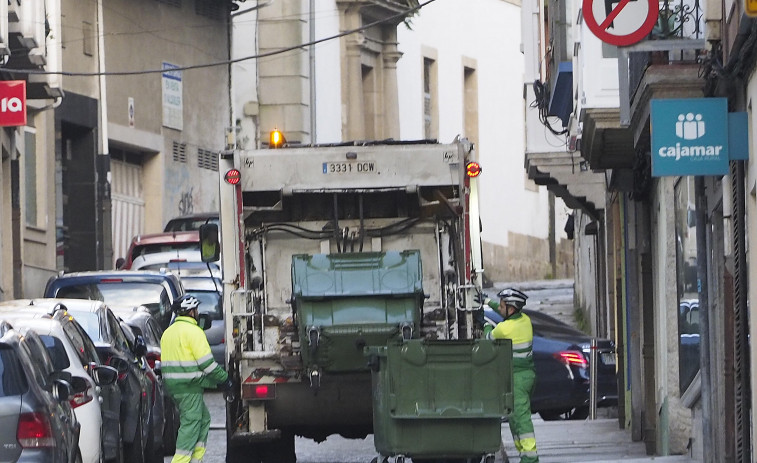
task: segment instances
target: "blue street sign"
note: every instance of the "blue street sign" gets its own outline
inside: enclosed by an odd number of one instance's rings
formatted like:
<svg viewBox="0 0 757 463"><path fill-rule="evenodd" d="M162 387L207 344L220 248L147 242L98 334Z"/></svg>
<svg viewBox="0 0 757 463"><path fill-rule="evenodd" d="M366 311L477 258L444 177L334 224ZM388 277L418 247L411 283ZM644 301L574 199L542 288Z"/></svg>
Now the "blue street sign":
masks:
<svg viewBox="0 0 757 463"><path fill-rule="evenodd" d="M728 173L729 149L727 98L701 98L699 99L652 99L651 104L651 142L652 176L723 175Z"/></svg>

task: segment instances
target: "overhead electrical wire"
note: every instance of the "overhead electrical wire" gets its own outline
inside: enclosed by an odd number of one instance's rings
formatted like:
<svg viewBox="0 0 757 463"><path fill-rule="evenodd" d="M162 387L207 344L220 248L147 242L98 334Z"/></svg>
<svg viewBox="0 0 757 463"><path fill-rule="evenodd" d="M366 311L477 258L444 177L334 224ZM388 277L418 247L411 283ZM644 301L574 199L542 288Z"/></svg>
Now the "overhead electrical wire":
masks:
<svg viewBox="0 0 757 463"><path fill-rule="evenodd" d="M193 65L181 66L169 69L173 72L207 68L227 65L254 59L258 59L277 55L336 39L366 30L378 25L396 20L407 16L436 1L437 0L428 0L413 7L391 16L331 36L255 55L232 59ZM167 69L155 69L135 71L78 72L33 70L29 69L6 69L15 74L40 75L59 75L72 77L117 76L126 76L165 73ZM0 71L7 70L0 67Z"/></svg>

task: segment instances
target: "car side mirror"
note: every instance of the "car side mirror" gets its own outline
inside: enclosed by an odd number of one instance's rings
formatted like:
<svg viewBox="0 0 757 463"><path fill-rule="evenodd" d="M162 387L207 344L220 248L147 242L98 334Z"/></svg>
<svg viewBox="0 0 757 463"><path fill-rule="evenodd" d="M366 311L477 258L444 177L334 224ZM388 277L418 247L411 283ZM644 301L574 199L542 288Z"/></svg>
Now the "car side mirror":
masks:
<svg viewBox="0 0 757 463"><path fill-rule="evenodd" d="M199 232L201 255L201 260L206 263L219 261L220 257L220 246L218 234L218 226L215 224L207 223L200 226Z"/></svg>
<svg viewBox="0 0 757 463"><path fill-rule="evenodd" d="M69 382L59 379L55 379L52 384L51 389L51 393L54 399L59 402L62 402L70 400L72 393L72 388Z"/></svg>
<svg viewBox="0 0 757 463"><path fill-rule="evenodd" d="M77 376L72 376L72 379L70 383L71 387L71 391L75 394L82 393L88 389L89 385L88 381L85 378Z"/></svg>
<svg viewBox="0 0 757 463"><path fill-rule="evenodd" d="M129 369L129 365L127 361L121 358L115 356L110 358L109 365L117 370L119 376L127 374Z"/></svg>
<svg viewBox="0 0 757 463"><path fill-rule="evenodd" d="M206 313L200 313L198 316L198 326L199 326L204 330L206 330L210 328L212 324L212 319L210 314Z"/></svg>
<svg viewBox="0 0 757 463"><path fill-rule="evenodd" d="M135 341L134 350L134 354L139 358L144 357L147 353L147 346L143 336L141 335L137 335Z"/></svg>
<svg viewBox="0 0 757 463"><path fill-rule="evenodd" d="M93 378L95 382L98 386L105 386L113 384L117 380L118 376L118 370L110 366L104 365L96 365L91 369Z"/></svg>

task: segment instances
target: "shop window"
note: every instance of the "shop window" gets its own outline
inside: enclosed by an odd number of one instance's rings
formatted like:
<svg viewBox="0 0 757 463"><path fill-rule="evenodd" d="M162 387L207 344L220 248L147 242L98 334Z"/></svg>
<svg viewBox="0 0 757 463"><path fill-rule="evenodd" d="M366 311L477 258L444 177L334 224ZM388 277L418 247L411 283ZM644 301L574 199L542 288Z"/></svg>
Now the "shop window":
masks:
<svg viewBox="0 0 757 463"><path fill-rule="evenodd" d="M684 393L699 370L700 364L699 307L697 277L696 221L694 202L694 177L681 177L675 185L675 221L676 243L676 262L678 309L679 375L680 393Z"/></svg>

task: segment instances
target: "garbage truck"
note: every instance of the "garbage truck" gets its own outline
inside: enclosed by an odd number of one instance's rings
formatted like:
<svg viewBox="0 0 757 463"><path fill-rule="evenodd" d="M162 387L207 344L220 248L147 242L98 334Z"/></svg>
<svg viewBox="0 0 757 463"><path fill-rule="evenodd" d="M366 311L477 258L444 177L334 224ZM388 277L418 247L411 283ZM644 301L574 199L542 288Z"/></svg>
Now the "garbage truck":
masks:
<svg viewBox="0 0 757 463"><path fill-rule="evenodd" d="M230 149L219 153L220 198L219 225L206 225L201 230L203 261L221 260L227 368L235 388L227 398L227 463L296 462L295 435L321 442L334 433L349 438L363 438L373 433L377 461L492 461L500 445L500 420L512 407L511 343L482 339L483 315L475 296L481 291L483 273L477 183L481 171L472 143L459 137L447 144L427 140L352 142L307 146L272 146L253 150ZM220 236L220 250L206 252L205 239Z"/></svg>

